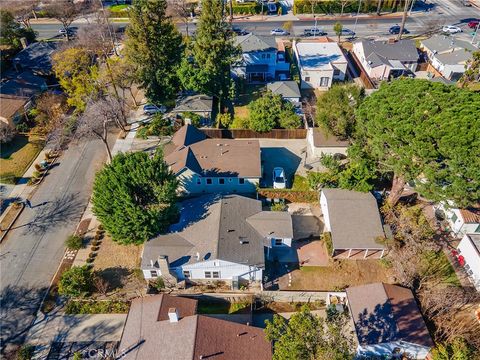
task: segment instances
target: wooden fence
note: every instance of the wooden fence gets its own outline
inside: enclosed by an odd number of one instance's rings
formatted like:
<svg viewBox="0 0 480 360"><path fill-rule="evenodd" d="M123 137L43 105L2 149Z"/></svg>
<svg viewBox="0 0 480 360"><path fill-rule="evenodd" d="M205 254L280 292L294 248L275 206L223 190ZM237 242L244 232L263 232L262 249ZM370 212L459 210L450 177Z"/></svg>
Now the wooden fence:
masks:
<svg viewBox="0 0 480 360"><path fill-rule="evenodd" d="M363 67L361 63L353 52L354 51L350 51L349 53L348 51L349 59L351 62L352 66L355 68L360 75L360 78L366 89L375 89L376 87L372 80L371 80L366 72Z"/></svg>
<svg viewBox="0 0 480 360"><path fill-rule="evenodd" d="M307 135L307 129L274 129L269 132L262 133L247 129L218 129L202 128L201 131L206 135L211 138L224 139L244 139L248 138L269 139L305 139Z"/></svg>

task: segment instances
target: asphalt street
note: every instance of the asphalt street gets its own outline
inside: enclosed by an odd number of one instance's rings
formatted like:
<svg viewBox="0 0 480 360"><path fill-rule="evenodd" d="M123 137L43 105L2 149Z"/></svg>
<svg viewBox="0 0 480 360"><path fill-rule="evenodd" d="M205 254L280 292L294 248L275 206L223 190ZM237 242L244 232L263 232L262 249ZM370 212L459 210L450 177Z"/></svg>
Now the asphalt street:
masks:
<svg viewBox="0 0 480 360"><path fill-rule="evenodd" d="M89 200L95 173L106 159L104 147L100 141L93 140L77 144L72 144L59 159L58 165L52 168L31 199L32 208L26 208L0 246L0 272L1 276L0 289L1 306L0 311L0 339L3 347L4 343L19 342L29 327L63 256L65 248L64 243L68 235L73 233Z"/></svg>

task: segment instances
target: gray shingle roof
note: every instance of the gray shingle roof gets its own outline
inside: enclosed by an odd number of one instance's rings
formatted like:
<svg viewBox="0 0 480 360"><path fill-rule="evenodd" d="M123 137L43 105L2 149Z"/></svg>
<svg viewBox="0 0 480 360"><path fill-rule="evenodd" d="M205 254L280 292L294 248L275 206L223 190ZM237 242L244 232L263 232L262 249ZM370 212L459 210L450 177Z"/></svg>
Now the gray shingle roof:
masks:
<svg viewBox="0 0 480 360"><path fill-rule="evenodd" d="M398 341L402 341L427 347L432 347L433 343L425 323L416 303L411 290L399 286L381 283L370 284L347 288L346 292L356 331L358 340L361 345L370 345Z"/></svg>
<svg viewBox="0 0 480 360"><path fill-rule="evenodd" d="M188 96L178 101L177 105L172 111L173 113L192 112L211 112L213 104L213 98L209 96L205 95L195 95L191 96Z"/></svg>
<svg viewBox="0 0 480 360"><path fill-rule="evenodd" d="M276 50L277 46L275 38L271 36L266 36L256 35L252 33L242 36L236 36L235 43L241 47L243 53L259 51L265 51Z"/></svg>
<svg viewBox="0 0 480 360"><path fill-rule="evenodd" d="M293 81L278 81L267 84L267 89L271 91L275 94L278 94L285 98L299 98L302 96L301 95L297 82Z"/></svg>
<svg viewBox="0 0 480 360"><path fill-rule="evenodd" d="M365 193L340 189L323 189L322 192L325 196L327 200L328 214L330 222L332 242L334 249L382 249L386 246L378 242L378 238L383 238L385 236L377 204L375 197L370 193Z"/></svg>
<svg viewBox="0 0 480 360"><path fill-rule="evenodd" d="M21 66L24 69L29 69L44 72L50 72L52 68L52 62L51 57L53 52L57 50L58 46L57 42L37 42L30 45L26 48L21 51L13 58L13 62L17 65Z"/></svg>
<svg viewBox="0 0 480 360"><path fill-rule="evenodd" d="M447 51L451 51L453 49L459 50L460 49L466 49L470 51L474 51L478 49L473 46L473 45L466 41L460 40L450 36L442 35L437 34L427 39L421 41L422 46L426 47L429 51L440 53Z"/></svg>
<svg viewBox="0 0 480 360"><path fill-rule="evenodd" d="M41 77L35 75L30 72L23 72L15 78L7 81L0 86L0 93L5 94L20 96L25 96L29 98L41 92L47 86L45 80Z"/></svg>
<svg viewBox="0 0 480 360"><path fill-rule="evenodd" d="M264 262L264 254L265 238L271 234L293 238L290 215L286 213L278 213L262 212L261 201L237 195L228 195L224 196L211 194L187 200L181 203L181 218L179 223L172 225L168 234L158 236L148 241L145 246L142 258L142 268L151 268L151 259L155 263L159 255L167 255L172 267L201 261L218 259L242 264L263 266Z"/></svg>
<svg viewBox="0 0 480 360"><path fill-rule="evenodd" d="M364 50L364 54L366 61L370 62L372 67L375 67L384 64L390 64L390 61L395 60L403 62L413 62L418 61L419 56L414 41L410 40L402 40L392 43L384 41L369 41L363 40L361 43Z"/></svg>

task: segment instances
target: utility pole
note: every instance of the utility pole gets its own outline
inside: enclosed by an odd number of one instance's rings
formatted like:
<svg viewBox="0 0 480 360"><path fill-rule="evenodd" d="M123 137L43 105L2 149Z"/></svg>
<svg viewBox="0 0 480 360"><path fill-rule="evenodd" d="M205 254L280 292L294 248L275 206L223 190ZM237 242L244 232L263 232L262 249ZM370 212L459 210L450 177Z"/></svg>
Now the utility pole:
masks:
<svg viewBox="0 0 480 360"><path fill-rule="evenodd" d="M355 23L353 28L353 32L356 32L357 22L358 24L358 19L361 8L361 0L359 0L359 4L356 16Z"/></svg>
<svg viewBox="0 0 480 360"><path fill-rule="evenodd" d="M397 40L401 40L405 26L406 21L407 17L407 14L409 6L409 0L405 0L404 10L403 12L402 21L400 26L400 30L398 36L397 35ZM413 4L413 0L411 0L412 2Z"/></svg>
<svg viewBox="0 0 480 360"><path fill-rule="evenodd" d="M314 16L315 21L314 28L314 34L313 32L314 37L316 37L317 29L317 18L318 17Z"/></svg>

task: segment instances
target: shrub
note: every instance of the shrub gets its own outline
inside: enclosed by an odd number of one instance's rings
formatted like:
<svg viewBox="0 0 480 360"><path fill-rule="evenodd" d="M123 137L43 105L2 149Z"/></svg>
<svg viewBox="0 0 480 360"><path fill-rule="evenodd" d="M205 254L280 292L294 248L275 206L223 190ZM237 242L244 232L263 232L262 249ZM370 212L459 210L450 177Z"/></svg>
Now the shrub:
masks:
<svg viewBox="0 0 480 360"><path fill-rule="evenodd" d="M16 134L16 130L7 124L3 122L0 122L0 143L7 143L11 141L15 136Z"/></svg>
<svg viewBox="0 0 480 360"><path fill-rule="evenodd" d="M43 175L38 171L34 171L32 175L34 178L39 178Z"/></svg>
<svg viewBox="0 0 480 360"><path fill-rule="evenodd" d="M277 199L282 199L293 202L318 203L318 191L296 191L288 189L257 188L258 194L266 198Z"/></svg>
<svg viewBox="0 0 480 360"><path fill-rule="evenodd" d="M66 247L69 249L74 250L79 250L81 247L82 249L83 242L81 237L76 235L70 235L65 242Z"/></svg>
<svg viewBox="0 0 480 360"><path fill-rule="evenodd" d="M21 133L23 133L28 132L29 128L27 124L24 122L22 122L16 125L16 130Z"/></svg>
<svg viewBox="0 0 480 360"><path fill-rule="evenodd" d="M283 202L279 202L277 203L273 203L270 208L271 211L285 211L287 208L286 204Z"/></svg>
<svg viewBox="0 0 480 360"><path fill-rule="evenodd" d="M136 133L136 137L141 139L146 140L148 136L148 127L142 126L144 127L139 128Z"/></svg>
<svg viewBox="0 0 480 360"><path fill-rule="evenodd" d="M322 241L325 243L327 250L329 256L331 256L333 252L333 245L330 232L324 232L321 237L322 237Z"/></svg>
<svg viewBox="0 0 480 360"><path fill-rule="evenodd" d="M165 286L164 279L162 277L158 277L154 282L153 285L156 290L160 291L165 288Z"/></svg>
<svg viewBox="0 0 480 360"><path fill-rule="evenodd" d="M221 125L223 127L228 129L231 125L233 121L233 119L230 113L226 112L228 113L218 114L216 119L217 123Z"/></svg>
<svg viewBox="0 0 480 360"><path fill-rule="evenodd" d="M191 122L191 126L192 125L196 127L200 127L201 125L201 121L202 117L199 115L195 113L191 112L185 112L181 114L184 120L188 118Z"/></svg>
<svg viewBox="0 0 480 360"><path fill-rule="evenodd" d="M122 313L127 313L129 308L129 304L127 302L110 300L104 301L82 300L70 300L66 305L65 309L65 313L69 315L84 314L99 314Z"/></svg>
<svg viewBox="0 0 480 360"><path fill-rule="evenodd" d="M91 271L88 267L84 266L74 266L64 272L61 276L59 283L59 287L58 291L60 295L63 295L71 297L77 297L85 294L91 292L93 276Z"/></svg>
<svg viewBox="0 0 480 360"><path fill-rule="evenodd" d="M27 344L21 346L18 352L17 359L20 360L28 360L32 359L35 347L31 345Z"/></svg>

